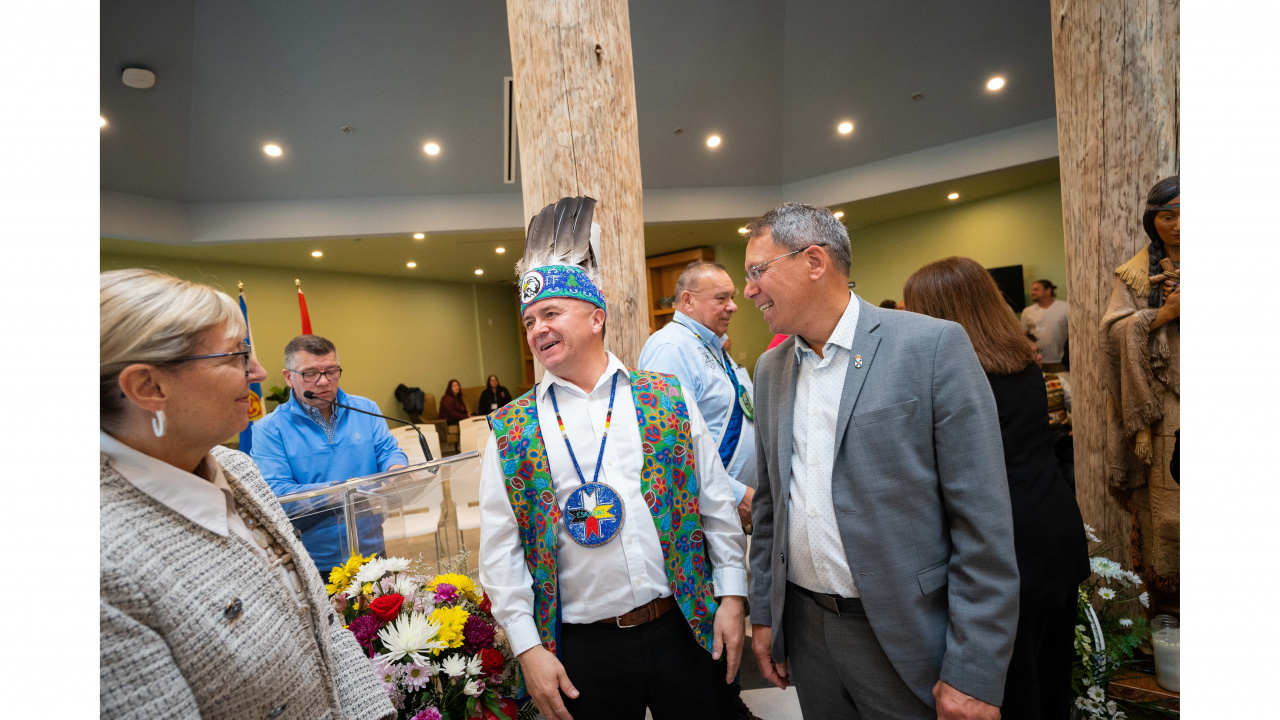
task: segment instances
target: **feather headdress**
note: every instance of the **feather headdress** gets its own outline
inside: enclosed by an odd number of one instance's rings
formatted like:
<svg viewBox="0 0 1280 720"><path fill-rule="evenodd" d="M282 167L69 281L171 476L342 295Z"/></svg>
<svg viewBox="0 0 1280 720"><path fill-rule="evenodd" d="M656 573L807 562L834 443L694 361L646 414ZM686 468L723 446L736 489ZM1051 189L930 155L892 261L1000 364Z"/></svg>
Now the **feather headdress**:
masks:
<svg viewBox="0 0 1280 720"><path fill-rule="evenodd" d="M586 300L604 309L603 295L600 291L599 248L600 226L592 221L596 199L579 196L565 198L542 209L529 224L523 256L516 268L520 277L521 309L534 302L549 297L570 297Z"/></svg>

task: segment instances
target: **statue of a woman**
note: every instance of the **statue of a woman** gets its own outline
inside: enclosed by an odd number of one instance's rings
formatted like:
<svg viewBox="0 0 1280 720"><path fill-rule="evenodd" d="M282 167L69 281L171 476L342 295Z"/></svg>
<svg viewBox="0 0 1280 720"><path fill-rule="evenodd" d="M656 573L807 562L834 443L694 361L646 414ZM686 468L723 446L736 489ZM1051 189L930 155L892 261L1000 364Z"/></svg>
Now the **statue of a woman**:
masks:
<svg viewBox="0 0 1280 720"><path fill-rule="evenodd" d="M1152 598L1152 611L1178 612L1180 553L1180 488L1170 474L1170 463L1180 422L1180 329L1180 187L1178 175L1156 182L1149 192L1142 221L1151 243L1115 271L1116 279L1102 329L1108 359L1107 442L1108 479L1114 493L1132 516L1131 549L1134 568L1145 579Z"/></svg>

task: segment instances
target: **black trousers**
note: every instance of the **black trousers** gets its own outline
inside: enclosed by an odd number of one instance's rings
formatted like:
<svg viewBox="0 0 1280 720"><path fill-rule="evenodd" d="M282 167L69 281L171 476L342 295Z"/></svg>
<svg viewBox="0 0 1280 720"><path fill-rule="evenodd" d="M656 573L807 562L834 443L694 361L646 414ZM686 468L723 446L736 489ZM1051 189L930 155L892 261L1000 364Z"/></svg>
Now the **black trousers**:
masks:
<svg viewBox="0 0 1280 720"><path fill-rule="evenodd" d="M1067 720L1070 714L1072 697L1070 689L1072 665L1075 660L1074 631L1077 610L1074 591L1062 593L1036 593L1034 598L1025 595L1021 598L1016 638L1007 676L1004 699L1001 710L1002 720Z"/></svg>
<svg viewBox="0 0 1280 720"><path fill-rule="evenodd" d="M644 720L646 707L652 712L654 720L676 720L687 718L702 720L733 720L737 709L734 697L725 681L727 665L724 655L718 662L696 642L680 610L676 607L656 620L627 629L603 624L563 624L561 630L561 659L567 675L579 693L578 699L564 698L566 708L575 720Z"/></svg>

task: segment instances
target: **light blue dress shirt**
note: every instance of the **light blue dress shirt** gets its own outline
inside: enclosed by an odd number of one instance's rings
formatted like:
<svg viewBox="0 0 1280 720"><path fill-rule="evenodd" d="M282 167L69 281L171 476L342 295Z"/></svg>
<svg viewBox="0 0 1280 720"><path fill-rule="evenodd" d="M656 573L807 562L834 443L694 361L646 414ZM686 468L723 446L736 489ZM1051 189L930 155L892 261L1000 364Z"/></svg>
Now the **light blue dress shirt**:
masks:
<svg viewBox="0 0 1280 720"><path fill-rule="evenodd" d="M638 364L638 369L674 374L687 394L692 395L718 446L731 419L731 412L737 401L737 392L725 368L726 357L723 351L724 337L716 336L712 331L683 313L676 311L672 322L652 334L642 349ZM736 502L741 502L747 486L754 487L756 482L754 423L744 417L736 452L726 468L731 480ZM753 385L747 370L728 359L738 382L754 401Z"/></svg>
<svg viewBox="0 0 1280 720"><path fill-rule="evenodd" d="M251 455L272 491L278 496L321 488L350 479L383 472L394 465L407 465L408 461L383 419L335 407L327 428L307 411L290 392L290 398L254 426ZM340 514L323 514L309 517L301 522L302 540L324 578L330 570L347 559L347 550L343 539L344 529ZM362 517L358 524L362 547L378 547L381 542L381 519L376 516ZM364 397L348 395L339 388L336 402L380 413L376 403Z"/></svg>

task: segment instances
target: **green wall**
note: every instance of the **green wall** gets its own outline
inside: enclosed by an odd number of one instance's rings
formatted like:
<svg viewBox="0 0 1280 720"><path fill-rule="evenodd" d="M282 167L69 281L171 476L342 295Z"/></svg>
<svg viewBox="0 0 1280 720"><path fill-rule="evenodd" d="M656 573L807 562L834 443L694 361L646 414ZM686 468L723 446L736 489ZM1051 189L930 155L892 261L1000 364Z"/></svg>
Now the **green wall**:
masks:
<svg viewBox="0 0 1280 720"><path fill-rule="evenodd" d="M1065 300L1065 258L1060 183L1055 181L992 197L910 216L850 231L852 258L851 278L857 281L856 294L876 306L884 299L902 300L902 288L908 276L924 264L955 254L970 257L987 267L1022 264L1027 304L1031 282L1044 277L1058 285L1058 298ZM753 303L743 298L745 243L729 243L714 246L717 261L726 266L739 292L739 311L733 316L729 331L735 360L754 372L755 364L773 337Z"/></svg>
<svg viewBox="0 0 1280 720"><path fill-rule="evenodd" d="M398 383L419 387L439 398L450 378L456 378L465 386L481 386L489 373L496 374L513 392L520 383L520 362L513 290L508 285L438 282L153 257L102 254L101 270L146 267L213 286L236 298L238 281L244 283L256 352L268 373L263 390L282 385L283 347L301 331L295 279L301 277L314 332L332 340L338 348L344 371L340 384L345 391L375 400L386 415L406 417L393 392Z"/></svg>

